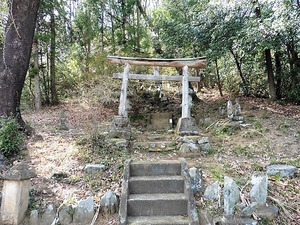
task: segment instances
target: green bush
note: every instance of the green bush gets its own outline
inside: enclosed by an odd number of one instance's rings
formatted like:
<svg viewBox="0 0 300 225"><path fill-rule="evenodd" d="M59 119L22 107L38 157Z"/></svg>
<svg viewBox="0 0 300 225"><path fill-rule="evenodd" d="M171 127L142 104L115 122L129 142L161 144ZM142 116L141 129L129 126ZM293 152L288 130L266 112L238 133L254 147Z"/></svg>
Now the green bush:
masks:
<svg viewBox="0 0 300 225"><path fill-rule="evenodd" d="M6 156L11 156L15 154L19 151L20 145L23 143L24 139L24 135L19 129L19 125L16 121L16 120L10 117L8 118L0 118L0 151Z"/></svg>

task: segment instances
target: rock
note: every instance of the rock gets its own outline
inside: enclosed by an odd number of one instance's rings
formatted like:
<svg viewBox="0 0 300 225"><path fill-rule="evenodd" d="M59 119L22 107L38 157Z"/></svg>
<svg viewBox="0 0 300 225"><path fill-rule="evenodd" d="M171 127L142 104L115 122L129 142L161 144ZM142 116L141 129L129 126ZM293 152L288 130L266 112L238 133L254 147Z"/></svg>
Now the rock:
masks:
<svg viewBox="0 0 300 225"><path fill-rule="evenodd" d="M278 207L277 207L273 205L269 205L267 206L260 206L255 209L255 212L257 216L263 219L273 220L274 219L279 215L279 211Z"/></svg>
<svg viewBox="0 0 300 225"><path fill-rule="evenodd" d="M52 224L52 223L54 220L56 216L56 210L54 206L52 205L48 205L46 209L42 214L41 216L39 225L47 225Z"/></svg>
<svg viewBox="0 0 300 225"><path fill-rule="evenodd" d="M109 128L108 132L108 136L111 138L123 138L127 140L130 140L131 136L131 128L128 117L122 116L115 116Z"/></svg>
<svg viewBox="0 0 300 225"><path fill-rule="evenodd" d="M189 169L189 173L191 180L191 187L193 191L193 193L196 193L201 192L202 188L202 171L201 171L194 167L193 167Z"/></svg>
<svg viewBox="0 0 300 225"><path fill-rule="evenodd" d="M39 215L38 210L32 210L30 213L29 225L37 225L41 224L39 222Z"/></svg>
<svg viewBox="0 0 300 225"><path fill-rule="evenodd" d="M205 191L203 197L205 198L203 199L209 200L214 199L218 199L220 195L221 188L218 182L217 181L207 187Z"/></svg>
<svg viewBox="0 0 300 225"><path fill-rule="evenodd" d="M86 173L90 173L91 174L99 172L102 172L106 170L108 168L105 165L101 164L87 164L84 169Z"/></svg>
<svg viewBox="0 0 300 225"><path fill-rule="evenodd" d="M251 217L255 210L258 204L256 203L258 202L252 202L251 204L247 206L242 210L241 215L243 217Z"/></svg>
<svg viewBox="0 0 300 225"><path fill-rule="evenodd" d="M188 144L188 145L191 152L198 152L199 150L199 149L198 145L194 143L192 143Z"/></svg>
<svg viewBox="0 0 300 225"><path fill-rule="evenodd" d="M261 173L257 173L252 175L251 182L253 186L251 190L250 191L250 198L251 202L257 202L259 206L260 205L265 205L267 197L268 179L267 175Z"/></svg>
<svg viewBox="0 0 300 225"><path fill-rule="evenodd" d="M78 204L74 211L73 218L73 223L75 223L77 225L83 225L90 224L94 216L94 204L93 199L94 198L90 197L85 200L81 200Z"/></svg>
<svg viewBox="0 0 300 225"><path fill-rule="evenodd" d="M214 224L212 222L212 217L208 211L204 210L200 210L198 214L199 219L199 223L201 223L198 225L210 225Z"/></svg>
<svg viewBox="0 0 300 225"><path fill-rule="evenodd" d="M179 152L185 154L186 153L190 153L190 148L188 143L185 143L181 144L181 145L179 149Z"/></svg>
<svg viewBox="0 0 300 225"><path fill-rule="evenodd" d="M233 216L235 206L239 199L239 195L240 193L239 188L235 181L231 178L226 176L224 178L224 211L225 217L229 217Z"/></svg>
<svg viewBox="0 0 300 225"><path fill-rule="evenodd" d="M108 191L107 191L101 199L100 203L100 207L101 211L102 212L106 215L113 214L117 212L118 210L118 200L116 194L110 190Z"/></svg>
<svg viewBox="0 0 300 225"><path fill-rule="evenodd" d="M258 221L255 220L251 218L236 218L232 219L224 219L221 221L216 222L218 223L214 223L214 224L225 225L258 225Z"/></svg>
<svg viewBox="0 0 300 225"><path fill-rule="evenodd" d="M198 140L198 143L201 151L206 151L206 152L210 150L211 148L210 141L209 143L209 138L207 137L202 137L202 138Z"/></svg>
<svg viewBox="0 0 300 225"><path fill-rule="evenodd" d="M71 205L66 205L62 207L59 212L59 221L61 225L68 225L72 223L73 217L72 219L73 215L72 216L73 212L73 209Z"/></svg>
<svg viewBox="0 0 300 225"><path fill-rule="evenodd" d="M280 174L281 177L292 177L294 176L296 171L297 171L297 168L293 166L289 165L277 164L273 165L271 165L267 167L267 175L272 176L278 174Z"/></svg>

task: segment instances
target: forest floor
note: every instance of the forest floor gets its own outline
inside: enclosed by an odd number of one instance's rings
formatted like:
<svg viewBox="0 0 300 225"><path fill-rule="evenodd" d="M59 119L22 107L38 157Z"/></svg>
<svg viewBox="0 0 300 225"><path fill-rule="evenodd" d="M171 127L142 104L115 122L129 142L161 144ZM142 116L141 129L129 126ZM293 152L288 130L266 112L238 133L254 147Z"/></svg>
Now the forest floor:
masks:
<svg viewBox="0 0 300 225"><path fill-rule="evenodd" d="M97 147L102 140L97 140L97 134L108 127L113 116L117 114L117 105L105 107L79 99L72 99L54 107L48 107L38 112L32 111L24 111L23 117L27 123L35 129L36 135L26 141L25 147L20 153L16 160L27 163L38 176L32 180L30 208L42 208L49 204L53 204L57 207L63 203L73 204L82 199L93 196L95 201L99 202L104 193L109 189L120 195L121 188L122 166L126 158L143 159L176 159L180 157L177 150L166 152L150 152L142 150L129 153ZM267 165L278 163L283 163L300 167L300 106L294 105L281 105L265 99L246 98L240 97L239 99L245 119L245 123L252 124L248 129L230 130L223 128L227 120L219 112L219 108L225 105L229 96L219 97L218 93L211 91L206 91L198 94L201 100L193 107L193 114L197 121L209 121L209 123L200 124L201 134L210 138L212 149L207 154L191 155L186 157L189 166L195 166L203 171L204 187L217 180L222 184L224 175L230 176L236 180L240 186L246 185L255 171L265 171ZM265 224L300 224L300 177L298 172L294 178L283 178L279 177L269 178L269 195L278 200L276 204L280 210L280 216L275 220ZM98 175L88 175L84 173L84 168L87 163L99 163L107 165L110 169ZM117 224L117 215L106 218L99 216L97 225ZM211 205L204 202L200 195L196 199L198 207L214 210ZM66 116L68 130L60 130L60 124L62 109ZM139 130L141 124L136 122L133 130ZM140 115L147 112L141 110L147 108L138 106ZM138 104L147 104L146 99ZM219 128L214 128L216 124L220 124ZM173 104L179 104L177 100ZM174 109L181 107L177 105Z"/></svg>

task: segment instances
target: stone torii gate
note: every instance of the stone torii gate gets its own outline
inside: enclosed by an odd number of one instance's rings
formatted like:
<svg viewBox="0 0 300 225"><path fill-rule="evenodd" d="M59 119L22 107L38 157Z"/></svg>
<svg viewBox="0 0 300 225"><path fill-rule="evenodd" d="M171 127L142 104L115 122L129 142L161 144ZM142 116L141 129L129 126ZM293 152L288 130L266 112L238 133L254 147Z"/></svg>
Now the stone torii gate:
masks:
<svg viewBox="0 0 300 225"><path fill-rule="evenodd" d="M122 84L119 107L118 116L115 117L110 130L113 130L111 136L128 138L130 132L130 128L128 118L128 114L126 106L128 82L129 79L163 81L182 81L182 115L178 122L176 130L181 135L193 135L199 134L199 130L195 123L195 119L191 117L189 102L189 87L188 82L199 82L201 77L192 77L188 75L188 68L202 69L206 67L207 61L205 57L195 58L166 59L150 58L116 57L118 56L108 56L108 62L116 64L126 64L123 73L114 73L112 77L122 79ZM129 74L130 65L150 66L154 66L154 74ZM168 67L183 68L183 76L179 76L159 75L159 67Z"/></svg>

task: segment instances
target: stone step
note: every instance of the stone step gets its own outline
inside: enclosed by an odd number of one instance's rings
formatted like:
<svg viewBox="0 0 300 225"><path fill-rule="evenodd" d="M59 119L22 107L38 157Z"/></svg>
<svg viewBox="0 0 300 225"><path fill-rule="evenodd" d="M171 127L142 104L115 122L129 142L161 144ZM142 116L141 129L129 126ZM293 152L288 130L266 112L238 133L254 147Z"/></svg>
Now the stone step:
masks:
<svg viewBox="0 0 300 225"><path fill-rule="evenodd" d="M155 225L188 225L190 224L189 219L185 216L140 216L136 217L128 217L128 225L150 225L148 224Z"/></svg>
<svg viewBox="0 0 300 225"><path fill-rule="evenodd" d="M187 215L188 207L187 209L188 203L186 196L182 193L165 193L161 194L133 194L129 195L128 204L128 216L167 216L165 215L172 216Z"/></svg>
<svg viewBox="0 0 300 225"><path fill-rule="evenodd" d="M141 142L133 142L132 144L132 148L135 149L143 149L152 152L159 152L172 151L175 149L176 143L175 141L145 141Z"/></svg>
<svg viewBox="0 0 300 225"><path fill-rule="evenodd" d="M144 194L149 193L147 194L160 193L184 193L184 178L181 176L138 176L134 177L129 178L129 190L130 194Z"/></svg>
<svg viewBox="0 0 300 225"><path fill-rule="evenodd" d="M180 161L174 160L164 160L166 161L140 162L134 162L130 164L130 177L137 176L150 176L171 175L181 175L181 165Z"/></svg>

